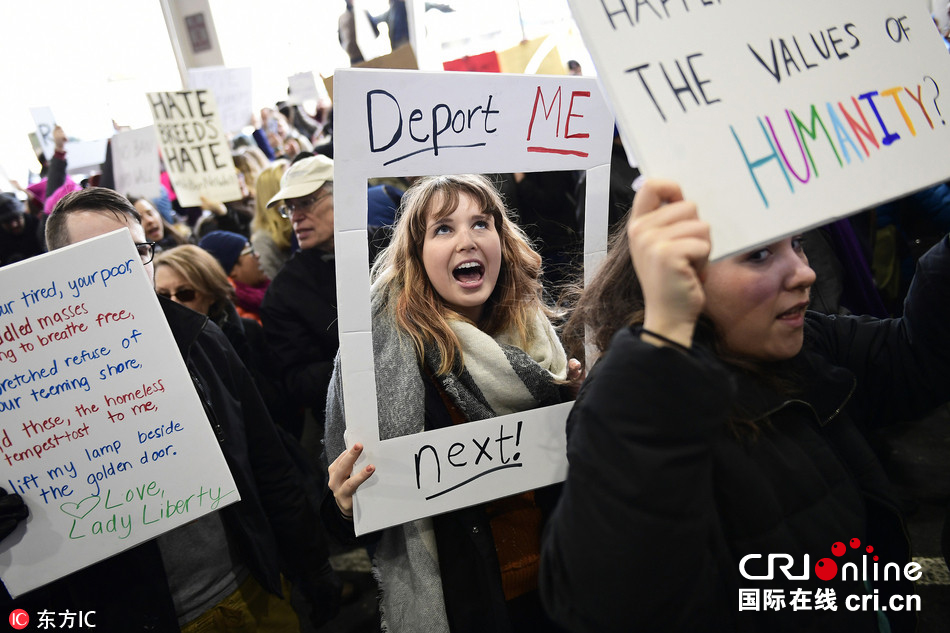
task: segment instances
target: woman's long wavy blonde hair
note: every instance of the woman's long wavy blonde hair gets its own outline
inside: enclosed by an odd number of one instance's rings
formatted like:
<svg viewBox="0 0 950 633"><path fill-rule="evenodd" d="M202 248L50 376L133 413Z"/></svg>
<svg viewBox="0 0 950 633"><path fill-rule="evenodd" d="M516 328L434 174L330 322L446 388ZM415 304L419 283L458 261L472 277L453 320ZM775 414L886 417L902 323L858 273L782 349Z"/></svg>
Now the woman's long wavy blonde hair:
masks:
<svg viewBox="0 0 950 633"><path fill-rule="evenodd" d="M277 247L283 251L290 251L291 245L292 223L287 219L280 215L279 206L268 208L267 203L280 189L280 179L290 163L285 159L278 159L262 170L257 177L256 184L255 213L251 223L252 231L262 231L271 237Z"/></svg>
<svg viewBox="0 0 950 633"><path fill-rule="evenodd" d="M430 219L439 220L456 211L461 195L467 195L485 212L491 215L501 243L500 272L494 289L484 307L480 321L474 325L490 335L505 331L516 331L522 347L527 346L531 324L538 310L550 314L542 300L541 257L535 252L523 231L509 219L507 209L500 195L488 179L479 175L443 175L424 177L413 184L404 194L391 243L380 255L372 269L372 279L384 295L386 305L393 313L398 327L410 336L421 363L426 343L434 343L442 360L437 373L445 374L462 367L464 361L458 340L447 322L447 318L464 319L462 315L449 308L428 279L422 259L423 244Z"/></svg>

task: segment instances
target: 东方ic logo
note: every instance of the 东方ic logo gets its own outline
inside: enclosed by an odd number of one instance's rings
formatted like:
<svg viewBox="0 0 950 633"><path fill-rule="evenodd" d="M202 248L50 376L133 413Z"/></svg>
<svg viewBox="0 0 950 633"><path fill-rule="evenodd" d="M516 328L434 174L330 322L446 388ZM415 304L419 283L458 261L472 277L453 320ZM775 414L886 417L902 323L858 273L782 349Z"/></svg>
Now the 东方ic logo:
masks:
<svg viewBox="0 0 950 633"><path fill-rule="evenodd" d="M28 613L22 609L16 609L11 612L9 616L9 623L12 628L17 630L21 630L28 626L30 619Z"/></svg>

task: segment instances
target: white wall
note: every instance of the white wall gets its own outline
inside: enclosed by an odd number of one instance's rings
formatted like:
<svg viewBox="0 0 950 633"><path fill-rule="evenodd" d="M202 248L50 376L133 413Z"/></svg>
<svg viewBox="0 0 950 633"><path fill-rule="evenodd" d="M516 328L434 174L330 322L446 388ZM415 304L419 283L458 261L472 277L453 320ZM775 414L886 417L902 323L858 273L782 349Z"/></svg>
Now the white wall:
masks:
<svg viewBox="0 0 950 633"><path fill-rule="evenodd" d="M89 139L102 138L111 132L111 118L134 125L148 125L149 119L144 94L146 90L179 89L180 83L159 3L152 0L97 0L93 2L77 2L70 0L38 0L29 2L3 2L4 35L0 40L0 84L3 96L0 100L0 164L9 177L25 182L28 168L39 170L26 134L34 130L28 107L49 105L68 134Z"/></svg>

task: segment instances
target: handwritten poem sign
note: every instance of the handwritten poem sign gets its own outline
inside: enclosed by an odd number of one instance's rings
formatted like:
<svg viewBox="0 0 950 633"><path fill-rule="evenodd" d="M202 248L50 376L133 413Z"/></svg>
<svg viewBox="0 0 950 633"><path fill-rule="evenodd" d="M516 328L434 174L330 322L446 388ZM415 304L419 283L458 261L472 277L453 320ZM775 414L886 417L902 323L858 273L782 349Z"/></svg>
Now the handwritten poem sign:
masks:
<svg viewBox="0 0 950 633"><path fill-rule="evenodd" d="M587 78L416 71L345 69L335 73L335 132L352 142L337 145L335 157L335 243L342 369L347 446L360 441L365 447L358 466L372 461L377 473L356 492L354 512L356 531L360 534L562 481L567 471L564 423L572 403L567 403L382 441L379 433L369 291L366 182L368 177L476 173L587 170L587 220L585 236L585 272L606 249L607 188L613 121L594 79Z"/></svg>
<svg viewBox="0 0 950 633"><path fill-rule="evenodd" d="M205 89L187 91L151 93L147 94L163 159L181 205L187 207L201 205L201 196L220 202L236 201L242 198L228 141L217 110L214 95Z"/></svg>
<svg viewBox="0 0 950 633"><path fill-rule="evenodd" d="M687 197L698 202L700 215L712 224L714 258L763 244L948 179L950 164L944 158L950 135L945 113L950 107L941 96L950 84L950 58L924 6L914 0L802 0L792 3L775 0L568 0L615 110L625 145L649 175L679 180Z"/></svg>
<svg viewBox="0 0 950 633"><path fill-rule="evenodd" d="M115 189L124 195L130 195L147 198L154 198L160 196L160 169L159 154L154 127L148 127L119 133L113 136L111 143Z"/></svg>
<svg viewBox="0 0 950 633"><path fill-rule="evenodd" d="M0 269L0 483L7 491L22 494L31 516L0 544L0 576L12 595L19 595L239 500L239 494L129 234L125 229Z"/></svg>

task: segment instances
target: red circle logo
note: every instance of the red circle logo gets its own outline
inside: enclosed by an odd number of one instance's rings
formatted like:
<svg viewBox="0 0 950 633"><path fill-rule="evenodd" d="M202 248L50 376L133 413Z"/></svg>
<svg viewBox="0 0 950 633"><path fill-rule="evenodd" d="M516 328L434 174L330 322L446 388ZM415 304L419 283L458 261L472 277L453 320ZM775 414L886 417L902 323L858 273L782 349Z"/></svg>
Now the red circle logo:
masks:
<svg viewBox="0 0 950 633"><path fill-rule="evenodd" d="M815 564L815 573L822 581L829 581L836 576L838 570L835 561L829 558L822 558Z"/></svg>
<svg viewBox="0 0 950 633"><path fill-rule="evenodd" d="M12 628L19 630L21 630L27 627L29 623L29 615L25 610L17 609L10 613L9 622Z"/></svg>

